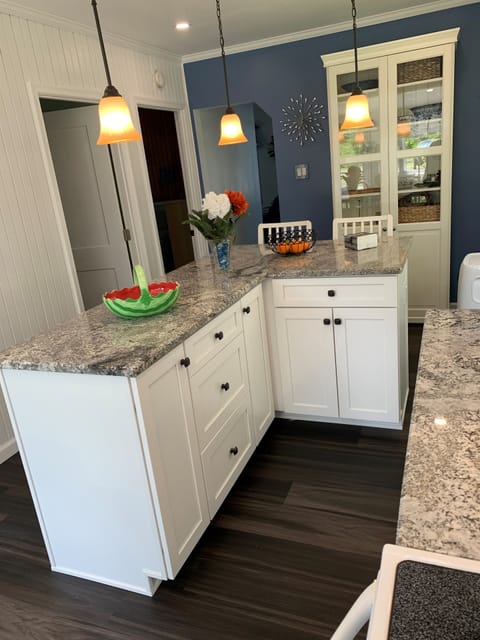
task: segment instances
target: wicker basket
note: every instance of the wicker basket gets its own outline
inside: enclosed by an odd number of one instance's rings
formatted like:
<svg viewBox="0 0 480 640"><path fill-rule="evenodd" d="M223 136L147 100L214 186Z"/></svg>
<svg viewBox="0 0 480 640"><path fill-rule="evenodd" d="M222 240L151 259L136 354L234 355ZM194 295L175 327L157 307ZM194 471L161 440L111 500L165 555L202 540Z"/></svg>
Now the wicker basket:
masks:
<svg viewBox="0 0 480 640"><path fill-rule="evenodd" d="M402 63L397 66L397 83L402 84L442 77L442 56L430 58Z"/></svg>
<svg viewBox="0 0 480 640"><path fill-rule="evenodd" d="M428 204L426 205L418 205L400 206L398 209L398 219L399 223L412 223L423 222L440 221L440 204Z"/></svg>

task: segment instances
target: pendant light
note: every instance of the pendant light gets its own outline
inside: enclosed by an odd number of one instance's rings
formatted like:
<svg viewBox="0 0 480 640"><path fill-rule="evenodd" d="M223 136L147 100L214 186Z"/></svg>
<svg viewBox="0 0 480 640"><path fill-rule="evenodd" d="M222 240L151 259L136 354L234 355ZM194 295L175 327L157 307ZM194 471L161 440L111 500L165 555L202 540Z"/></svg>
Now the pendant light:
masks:
<svg viewBox="0 0 480 640"><path fill-rule="evenodd" d="M117 89L112 84L111 78L106 55L104 43L99 20L96 0L90 0L92 5L107 79L107 86L99 105L100 133L97 142L98 145L140 140L141 136L134 127L128 106L125 100L119 93Z"/></svg>
<svg viewBox="0 0 480 640"><path fill-rule="evenodd" d="M373 127L374 123L371 119L369 112L368 98L362 92L359 85L358 74L357 30L356 19L356 11L355 0L351 0L352 6L353 33L354 45L355 73L355 86L350 97L348 99L346 105L345 120L339 129L343 130Z"/></svg>
<svg viewBox="0 0 480 640"><path fill-rule="evenodd" d="M230 104L230 100L227 75L226 60L224 48L224 41L220 9L220 0L216 0L216 11L217 15L222 59L224 75L226 95L227 105L225 113L221 119L220 128L220 138L218 144L219 146L233 144L244 143L249 141L244 134L239 116L233 110Z"/></svg>

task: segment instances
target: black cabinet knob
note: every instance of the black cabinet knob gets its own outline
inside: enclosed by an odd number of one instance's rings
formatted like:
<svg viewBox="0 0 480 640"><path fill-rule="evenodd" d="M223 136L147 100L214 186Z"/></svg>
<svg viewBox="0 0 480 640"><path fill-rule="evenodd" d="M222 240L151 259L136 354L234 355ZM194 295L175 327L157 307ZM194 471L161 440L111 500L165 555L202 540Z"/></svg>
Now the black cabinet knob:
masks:
<svg viewBox="0 0 480 640"><path fill-rule="evenodd" d="M238 450L239 451L237 446L235 446L231 448L229 453L234 456L236 456L238 454Z"/></svg>
<svg viewBox="0 0 480 640"><path fill-rule="evenodd" d="M335 318L334 323L336 324L334 325L338 325L342 324L342 320L339 318Z"/></svg>
<svg viewBox="0 0 480 640"><path fill-rule="evenodd" d="M227 381L226 383L222 383L221 388L223 390L228 391L230 387L229 383Z"/></svg>
<svg viewBox="0 0 480 640"><path fill-rule="evenodd" d="M191 362L189 357L186 357L180 360L180 364L185 367L186 367L190 366Z"/></svg>
<svg viewBox="0 0 480 640"><path fill-rule="evenodd" d="M243 313L248 314L250 314L251 310L250 306L248 306L243 308Z"/></svg>
<svg viewBox="0 0 480 640"><path fill-rule="evenodd" d="M223 331L220 331L214 334L215 339L222 340L224 336Z"/></svg>
<svg viewBox="0 0 480 640"><path fill-rule="evenodd" d="M335 295L335 290L328 290L327 294L329 298L330 297L334 297Z"/></svg>
<svg viewBox="0 0 480 640"><path fill-rule="evenodd" d="M323 324L325 325L329 325L331 324L331 320L329 318L325 318L324 320L323 318Z"/></svg>

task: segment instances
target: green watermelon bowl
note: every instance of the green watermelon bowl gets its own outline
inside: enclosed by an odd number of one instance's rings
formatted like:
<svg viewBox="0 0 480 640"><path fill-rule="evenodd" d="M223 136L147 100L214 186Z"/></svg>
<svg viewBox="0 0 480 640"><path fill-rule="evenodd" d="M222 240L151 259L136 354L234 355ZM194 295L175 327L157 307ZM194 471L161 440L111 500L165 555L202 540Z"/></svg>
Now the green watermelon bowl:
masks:
<svg viewBox="0 0 480 640"><path fill-rule="evenodd" d="M174 305L180 292L180 286L178 282L156 282L148 283L142 266L136 265L133 270L134 280L134 286L129 288L107 292L103 295L103 301L106 307L114 314L125 319L142 318L164 313Z"/></svg>

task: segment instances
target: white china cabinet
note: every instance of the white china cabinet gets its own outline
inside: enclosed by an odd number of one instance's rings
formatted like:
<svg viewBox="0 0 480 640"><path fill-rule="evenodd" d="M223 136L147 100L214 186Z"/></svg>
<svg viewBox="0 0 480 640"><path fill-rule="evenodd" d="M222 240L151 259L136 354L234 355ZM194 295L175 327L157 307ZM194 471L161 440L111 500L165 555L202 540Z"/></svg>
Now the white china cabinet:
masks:
<svg viewBox="0 0 480 640"><path fill-rule="evenodd" d="M416 37L365 47L359 49L359 85L368 97L374 127L340 132L339 127L344 118L346 102L354 85L353 51L345 51L321 56L327 71L334 217L351 217L393 214L396 233L414 238L409 255L409 320L422 322L426 309L434 307L446 308L449 303L452 137L454 53L459 28Z"/></svg>

